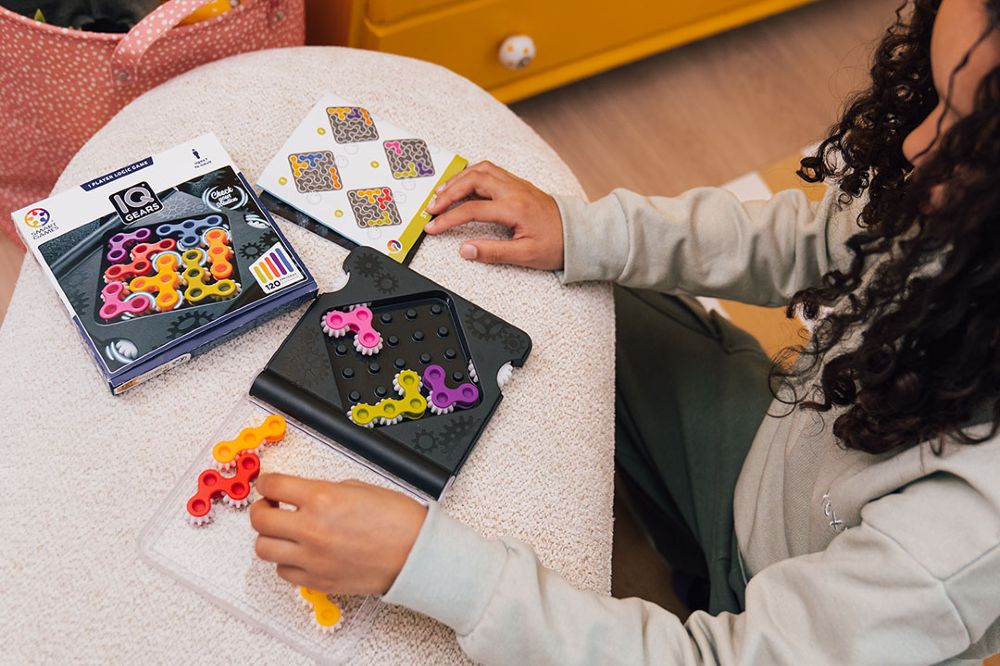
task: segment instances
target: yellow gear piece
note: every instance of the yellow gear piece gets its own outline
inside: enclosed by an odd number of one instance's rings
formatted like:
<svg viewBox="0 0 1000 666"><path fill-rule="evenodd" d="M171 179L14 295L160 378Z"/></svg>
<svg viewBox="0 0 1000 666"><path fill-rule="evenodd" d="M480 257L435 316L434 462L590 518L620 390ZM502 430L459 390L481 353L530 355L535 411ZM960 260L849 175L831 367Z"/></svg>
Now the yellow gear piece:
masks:
<svg viewBox="0 0 1000 666"><path fill-rule="evenodd" d="M155 303L156 310L163 312L172 310L180 303L180 295L178 288L181 282L181 275L177 272L178 264L177 255L170 253L164 253L156 258L155 265L157 272L154 276L140 276L132 279L129 283L129 289L132 293L139 291L150 293L156 292Z"/></svg>
<svg viewBox="0 0 1000 666"><path fill-rule="evenodd" d="M341 625L342 613L340 607L328 598L324 593L304 587L299 587L298 591L301 597L313 609L315 622L323 632L328 632L336 629Z"/></svg>
<svg viewBox="0 0 1000 666"><path fill-rule="evenodd" d="M223 279L211 284L205 284L206 270L202 265L205 254L201 249L195 248L183 252L182 259L185 265L183 276L187 286L183 293L188 302L199 303L207 298L215 298L219 300L224 300L234 297L238 292L239 285L232 279Z"/></svg>
<svg viewBox="0 0 1000 666"><path fill-rule="evenodd" d="M212 449L213 457L220 468L225 469L233 466L238 455L246 451L255 451L263 442L272 443L282 440L286 432L286 421L281 415L269 415L259 426L243 429L235 439L231 440L218 442Z"/></svg>
<svg viewBox="0 0 1000 666"><path fill-rule="evenodd" d="M394 387L402 397L398 399L392 398L386 398L374 405L364 403L360 403L353 406L348 414L350 419L356 424L367 427L373 427L377 423L388 425L400 422L403 418L415 419L420 418L426 410L427 406L426 398L420 393L421 378L414 370L404 370L397 374L394 380Z"/></svg>

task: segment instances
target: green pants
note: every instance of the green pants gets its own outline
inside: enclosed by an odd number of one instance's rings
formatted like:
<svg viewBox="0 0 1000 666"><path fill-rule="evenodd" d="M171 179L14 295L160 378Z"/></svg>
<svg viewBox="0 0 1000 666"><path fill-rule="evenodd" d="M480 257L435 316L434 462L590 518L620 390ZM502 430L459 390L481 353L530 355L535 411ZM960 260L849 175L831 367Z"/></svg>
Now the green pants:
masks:
<svg viewBox="0 0 1000 666"><path fill-rule="evenodd" d="M707 579L709 586L708 610L712 613L742 611L745 585L738 560L733 524L733 495L742 463L772 398L766 381L770 362L755 339L715 313L708 313L695 299L616 287L616 461L620 473L638 500L639 519L675 570Z"/></svg>

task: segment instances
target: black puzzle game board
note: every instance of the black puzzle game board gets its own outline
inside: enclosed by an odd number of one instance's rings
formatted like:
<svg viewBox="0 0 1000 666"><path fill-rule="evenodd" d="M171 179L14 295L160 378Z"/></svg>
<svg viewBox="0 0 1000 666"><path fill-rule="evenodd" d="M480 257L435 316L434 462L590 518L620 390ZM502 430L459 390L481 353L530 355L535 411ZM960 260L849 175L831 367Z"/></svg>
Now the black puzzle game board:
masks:
<svg viewBox="0 0 1000 666"><path fill-rule="evenodd" d="M515 367L521 367L531 351L531 340L525 332L371 248L360 247L351 252L342 266L350 278L339 291L319 295L251 386L251 395L315 432L429 497L440 498L462 465L503 397L500 389Z"/></svg>

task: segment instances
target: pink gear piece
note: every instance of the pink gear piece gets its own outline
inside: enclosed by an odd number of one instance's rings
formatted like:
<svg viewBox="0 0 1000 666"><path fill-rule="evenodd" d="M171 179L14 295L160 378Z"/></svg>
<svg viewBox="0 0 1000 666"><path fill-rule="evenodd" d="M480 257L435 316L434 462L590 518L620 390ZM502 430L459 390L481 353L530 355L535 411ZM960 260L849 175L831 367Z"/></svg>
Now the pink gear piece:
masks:
<svg viewBox="0 0 1000 666"><path fill-rule="evenodd" d="M383 343L381 334L372 327L373 314L370 308L366 306L359 306L348 312L333 310L327 312L322 319L321 324L324 332L329 336L337 338L345 335L349 332L355 333L354 345L357 351L365 356L377 354L381 350Z"/></svg>
<svg viewBox="0 0 1000 666"><path fill-rule="evenodd" d="M104 305L100 308L99 313L104 320L109 321L125 313L137 315L147 312L153 308L153 300L147 294L139 294L128 300L123 299L130 292L123 282L110 282L101 290L101 295Z"/></svg>

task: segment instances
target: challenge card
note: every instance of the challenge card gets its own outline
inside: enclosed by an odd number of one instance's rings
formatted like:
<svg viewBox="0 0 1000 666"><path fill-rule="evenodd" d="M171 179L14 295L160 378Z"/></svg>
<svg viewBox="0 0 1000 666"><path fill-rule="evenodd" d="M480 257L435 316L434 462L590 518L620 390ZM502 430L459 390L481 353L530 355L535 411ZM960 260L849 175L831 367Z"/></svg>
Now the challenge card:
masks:
<svg viewBox="0 0 1000 666"><path fill-rule="evenodd" d="M467 161L454 153L435 147L408 131L382 120L364 107L327 94L313 107L282 148L263 171L257 182L264 191L265 202L278 208L296 222L327 237L332 230L352 248L354 244L371 247L405 264L423 235L423 227L432 218L424 209L435 188L465 168Z"/></svg>

